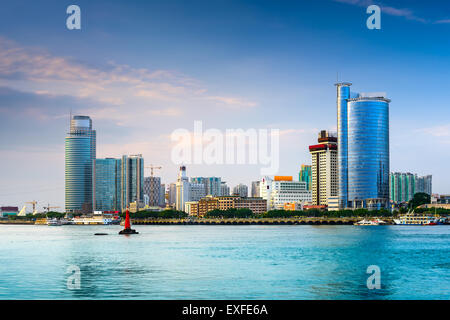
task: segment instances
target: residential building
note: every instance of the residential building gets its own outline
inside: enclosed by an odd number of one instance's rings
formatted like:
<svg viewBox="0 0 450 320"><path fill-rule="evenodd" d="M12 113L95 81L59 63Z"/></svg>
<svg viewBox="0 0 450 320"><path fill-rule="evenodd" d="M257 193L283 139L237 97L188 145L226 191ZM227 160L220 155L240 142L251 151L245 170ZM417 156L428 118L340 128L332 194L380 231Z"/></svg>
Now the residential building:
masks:
<svg viewBox="0 0 450 320"><path fill-rule="evenodd" d="M214 197L209 195L197 201L186 202L185 206L185 210L189 213L189 215L202 217L206 215L209 211L216 209L223 210L227 210L233 208L240 209L245 208L251 210L255 214L263 214L267 209L267 201L261 198L252 198L236 196L222 196Z"/></svg>
<svg viewBox="0 0 450 320"><path fill-rule="evenodd" d="M363 208L374 209L389 208L389 101L383 93L367 94L360 94L350 93L351 83L337 83L337 113L338 145L338 174L339 188L338 195L340 208Z"/></svg>
<svg viewBox="0 0 450 320"><path fill-rule="evenodd" d="M311 172L311 177L312 205L328 205L328 198L338 196L338 182L337 157L338 153L337 148L337 136L328 132L328 131L323 130L319 133L318 140L318 144L309 146L309 151L311 154L312 159Z"/></svg>
<svg viewBox="0 0 450 320"><path fill-rule="evenodd" d="M169 187L168 196L168 202L169 206L171 206L175 207L176 203L176 196L177 190L176 183L170 183Z"/></svg>
<svg viewBox="0 0 450 320"><path fill-rule="evenodd" d="M299 181L306 182L307 190L311 191L312 189L312 169L311 165L308 165L302 164L301 167L299 174Z"/></svg>
<svg viewBox="0 0 450 320"><path fill-rule="evenodd" d="M233 188L233 195L239 195L241 197L248 197L248 187L246 185L242 184L239 184Z"/></svg>
<svg viewBox="0 0 450 320"><path fill-rule="evenodd" d="M221 184L221 189L220 196L229 196L230 194L230 189L227 185L226 182L222 181Z"/></svg>
<svg viewBox="0 0 450 320"><path fill-rule="evenodd" d="M92 129L92 120L87 116L72 116L70 123L70 130L65 139L65 211L71 213L89 213L93 212L93 173L94 161L96 158L96 131Z"/></svg>
<svg viewBox="0 0 450 320"><path fill-rule="evenodd" d="M190 191L189 201L197 201L206 196L207 194L205 185L201 183L192 183L192 181L189 185Z"/></svg>
<svg viewBox="0 0 450 320"><path fill-rule="evenodd" d="M252 182L251 191L251 197L260 197L260 181L258 180L259 181L254 181Z"/></svg>
<svg viewBox="0 0 450 320"><path fill-rule="evenodd" d="M162 201L161 197L161 193L165 192L164 191L161 184L161 178L159 177L149 176L151 177L145 177L144 179L143 190L144 195L148 195L149 201L148 206L154 207L155 206L161 206L164 201Z"/></svg>
<svg viewBox="0 0 450 320"><path fill-rule="evenodd" d="M432 175L425 175L427 176L422 176L417 178L416 183L416 193L426 193L430 195L432 194Z"/></svg>
<svg viewBox="0 0 450 320"><path fill-rule="evenodd" d="M207 195L218 196L221 194L221 178L219 177L194 177L192 178L191 179L191 183L202 184L205 186L206 192Z"/></svg>

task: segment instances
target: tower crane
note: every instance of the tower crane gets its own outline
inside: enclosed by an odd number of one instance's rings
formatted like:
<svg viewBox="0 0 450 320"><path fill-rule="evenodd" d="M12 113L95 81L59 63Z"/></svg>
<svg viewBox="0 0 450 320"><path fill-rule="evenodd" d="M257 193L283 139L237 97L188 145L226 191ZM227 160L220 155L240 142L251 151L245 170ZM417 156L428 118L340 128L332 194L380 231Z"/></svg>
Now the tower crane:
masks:
<svg viewBox="0 0 450 320"><path fill-rule="evenodd" d="M50 212L50 209L61 208L58 206L50 206L50 205L49 203L47 207L43 207L46 211L47 209L47 213Z"/></svg>
<svg viewBox="0 0 450 320"><path fill-rule="evenodd" d="M34 216L37 212L36 209L37 201L33 200L33 201L26 202L26 204L31 204L33 209L33 214Z"/></svg>
<svg viewBox="0 0 450 320"><path fill-rule="evenodd" d="M154 175L154 169L162 169L162 166L155 166L152 164L149 165L151 166L145 166L145 168L150 168L151 170L151 177L155 176Z"/></svg>

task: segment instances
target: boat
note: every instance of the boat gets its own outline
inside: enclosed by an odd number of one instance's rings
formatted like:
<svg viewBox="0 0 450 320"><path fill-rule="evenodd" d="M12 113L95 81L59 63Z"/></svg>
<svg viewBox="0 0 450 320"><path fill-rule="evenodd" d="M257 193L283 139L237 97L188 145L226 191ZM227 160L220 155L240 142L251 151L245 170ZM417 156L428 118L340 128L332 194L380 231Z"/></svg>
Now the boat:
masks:
<svg viewBox="0 0 450 320"><path fill-rule="evenodd" d="M51 219L47 219L47 225L50 226L61 226L62 224L62 222L58 219L55 218Z"/></svg>
<svg viewBox="0 0 450 320"><path fill-rule="evenodd" d="M406 214L402 215L400 215L398 219L393 219L394 223L397 225L436 225L440 224L440 218L436 216L434 216L423 214L417 214L413 212L415 211L409 212L409 210Z"/></svg>
<svg viewBox="0 0 450 320"><path fill-rule="evenodd" d="M386 222L378 218L370 220L369 220L365 218L362 220L354 223L354 225L363 226L369 226L382 225L386 224Z"/></svg>

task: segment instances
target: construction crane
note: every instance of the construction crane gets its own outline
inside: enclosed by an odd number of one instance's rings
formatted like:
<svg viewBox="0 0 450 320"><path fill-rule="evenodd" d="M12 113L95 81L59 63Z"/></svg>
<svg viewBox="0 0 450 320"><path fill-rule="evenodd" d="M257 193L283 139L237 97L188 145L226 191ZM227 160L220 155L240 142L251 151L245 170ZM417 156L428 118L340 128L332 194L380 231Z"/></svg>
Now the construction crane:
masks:
<svg viewBox="0 0 450 320"><path fill-rule="evenodd" d="M49 203L47 207L43 207L46 211L47 209L47 213L50 212L50 209L61 208L58 206L50 206L50 205Z"/></svg>
<svg viewBox="0 0 450 320"><path fill-rule="evenodd" d="M37 214L36 207L37 201L33 200L33 201L26 202L26 204L31 204L33 208L33 215Z"/></svg>
<svg viewBox="0 0 450 320"><path fill-rule="evenodd" d="M152 164L149 165L151 166L147 166L144 168L150 168L151 170L151 177L155 176L154 175L154 169L162 169L162 166L155 166Z"/></svg>

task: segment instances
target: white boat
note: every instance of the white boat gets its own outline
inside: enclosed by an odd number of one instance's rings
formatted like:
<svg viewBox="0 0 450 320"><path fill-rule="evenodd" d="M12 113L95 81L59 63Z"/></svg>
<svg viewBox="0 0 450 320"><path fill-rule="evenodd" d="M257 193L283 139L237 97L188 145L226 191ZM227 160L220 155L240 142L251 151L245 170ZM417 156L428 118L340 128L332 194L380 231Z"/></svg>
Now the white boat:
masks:
<svg viewBox="0 0 450 320"><path fill-rule="evenodd" d="M51 219L47 219L47 225L50 226L61 226L62 224L60 220L55 218Z"/></svg>
<svg viewBox="0 0 450 320"><path fill-rule="evenodd" d="M367 219L364 219L353 224L355 225L366 226L370 226L381 225L386 224L386 222L378 218L370 220Z"/></svg>

